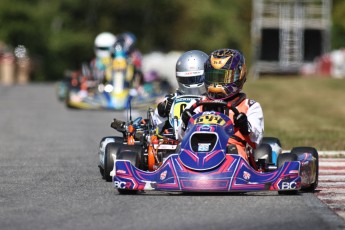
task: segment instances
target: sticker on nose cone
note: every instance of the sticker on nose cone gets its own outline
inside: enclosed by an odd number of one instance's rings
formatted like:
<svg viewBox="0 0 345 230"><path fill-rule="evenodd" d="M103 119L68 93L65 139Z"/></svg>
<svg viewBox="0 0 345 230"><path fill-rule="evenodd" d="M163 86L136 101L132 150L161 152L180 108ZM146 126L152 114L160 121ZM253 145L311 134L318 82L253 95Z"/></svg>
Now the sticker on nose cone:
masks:
<svg viewBox="0 0 345 230"><path fill-rule="evenodd" d="M209 146L210 148L211 143L199 143L198 146L198 151L201 152L205 152L209 151Z"/></svg>

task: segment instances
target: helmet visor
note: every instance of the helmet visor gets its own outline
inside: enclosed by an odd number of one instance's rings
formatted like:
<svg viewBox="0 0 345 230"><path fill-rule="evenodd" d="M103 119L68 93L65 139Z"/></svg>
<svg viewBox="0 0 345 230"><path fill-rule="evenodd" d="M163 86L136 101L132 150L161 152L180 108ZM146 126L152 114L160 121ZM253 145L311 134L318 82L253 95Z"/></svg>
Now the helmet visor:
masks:
<svg viewBox="0 0 345 230"><path fill-rule="evenodd" d="M184 77L177 77L177 81L183 84L189 85L192 84L196 84L205 82L204 81L204 77L205 79L204 75L199 75L201 76Z"/></svg>
<svg viewBox="0 0 345 230"><path fill-rule="evenodd" d="M200 75L195 75L193 76L192 74L188 75L188 72L177 72L176 76L179 83L188 85L195 84L203 83L205 79L205 77L203 73L203 71L197 71L195 72L199 72Z"/></svg>
<svg viewBox="0 0 345 230"><path fill-rule="evenodd" d="M237 71L231 70L215 69L211 69L213 70L209 70L205 71L205 83L209 84L220 85L224 85L236 82L236 81L240 80L240 75Z"/></svg>
<svg viewBox="0 0 345 230"><path fill-rule="evenodd" d="M100 46L96 47L97 50L104 51L110 51L111 49L111 47L98 47Z"/></svg>

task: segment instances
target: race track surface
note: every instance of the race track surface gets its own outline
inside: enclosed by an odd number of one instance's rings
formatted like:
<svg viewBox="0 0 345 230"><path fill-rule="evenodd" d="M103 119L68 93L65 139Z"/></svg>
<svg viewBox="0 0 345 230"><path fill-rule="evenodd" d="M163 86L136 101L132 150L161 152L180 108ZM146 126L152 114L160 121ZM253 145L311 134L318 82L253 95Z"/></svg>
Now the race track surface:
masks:
<svg viewBox="0 0 345 230"><path fill-rule="evenodd" d="M104 136L117 134L110 127L110 123L114 117L125 120L126 112L69 110L57 99L53 84L33 84L25 86L0 87L0 224L0 230L15 229L79 229L83 230L106 229L127 230L140 229L199 229L239 229L281 229L345 229L345 221L313 194L303 194L292 196L280 196L275 192L265 192L236 195L222 194L198 194L162 193L148 192L133 196L119 195L112 185L102 180L97 166L98 158L97 154L99 141ZM133 116L139 113L134 111Z"/></svg>

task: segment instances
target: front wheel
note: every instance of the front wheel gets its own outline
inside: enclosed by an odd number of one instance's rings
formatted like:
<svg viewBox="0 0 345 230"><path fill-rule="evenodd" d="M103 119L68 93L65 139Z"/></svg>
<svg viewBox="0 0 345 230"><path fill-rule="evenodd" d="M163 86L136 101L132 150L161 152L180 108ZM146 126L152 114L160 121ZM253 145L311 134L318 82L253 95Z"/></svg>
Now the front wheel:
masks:
<svg viewBox="0 0 345 230"><path fill-rule="evenodd" d="M314 159L315 157L315 165L314 169L316 169L312 172L314 176L314 178L315 178L313 183L311 183L309 187L302 187L302 190L306 192L314 192L318 184L319 166L319 157L318 153L316 149L312 147L295 147L290 151L293 153L297 155L298 156L305 153L311 153L313 157Z"/></svg>
<svg viewBox="0 0 345 230"><path fill-rule="evenodd" d="M110 143L117 143L116 147L117 146L119 148L123 142L123 137L113 136L107 136L102 138L99 144L99 150L98 154L100 159L99 160L99 167L100 173L103 179L105 179L105 174L104 169L106 166L104 165L107 165L107 162L109 158L106 158L105 150L107 145ZM111 179L110 180L111 182Z"/></svg>
<svg viewBox="0 0 345 230"><path fill-rule="evenodd" d="M140 163L141 156L142 146L138 145L124 145L117 154L117 160L127 160L131 162L131 164L135 166L135 167L139 167ZM120 194L137 194L138 192L138 190L121 189L117 189Z"/></svg>
<svg viewBox="0 0 345 230"><path fill-rule="evenodd" d="M266 165L267 164L272 163L272 149L270 145L266 143L261 143L254 151L254 159L256 163L257 161L258 163L259 159L265 160Z"/></svg>
<svg viewBox="0 0 345 230"><path fill-rule="evenodd" d="M104 163L104 167L103 174L104 178L107 182L111 182L112 180L112 176L111 178L110 173L113 169L114 165L114 160L112 156L113 153L116 157L118 152L118 151L123 144L121 143L112 142L107 144L105 150Z"/></svg>
<svg viewBox="0 0 345 230"><path fill-rule="evenodd" d="M278 168L282 167L283 166L285 162L297 161L298 159L297 155L293 153L283 153L278 156L277 163ZM298 190L287 190L285 191L278 191L278 194L281 195L294 195L298 194Z"/></svg>

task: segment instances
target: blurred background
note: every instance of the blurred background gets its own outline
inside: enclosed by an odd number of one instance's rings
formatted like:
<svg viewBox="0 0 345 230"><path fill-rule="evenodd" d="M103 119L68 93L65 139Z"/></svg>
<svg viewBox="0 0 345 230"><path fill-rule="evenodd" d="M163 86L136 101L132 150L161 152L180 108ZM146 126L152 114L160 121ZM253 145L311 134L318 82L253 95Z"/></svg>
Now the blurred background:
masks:
<svg viewBox="0 0 345 230"><path fill-rule="evenodd" d="M339 0L158 0L49 0L0 0L0 85L17 85L35 82L57 82L62 80L66 74L80 69L83 63L88 62L94 58L94 44L96 36L105 31L115 34L130 32L137 36L135 45L142 55L142 70L144 75L153 71L170 82L172 86L176 86L175 71L176 61L182 52L195 49L208 53L223 47L239 49L244 53L249 70L247 82L244 89L248 96L260 102L265 113L265 135L280 137L286 147L310 145L322 150L344 150L345 126L344 92L345 82L345 0ZM146 108L148 103L138 102Z"/></svg>
<svg viewBox="0 0 345 230"><path fill-rule="evenodd" d="M143 67L152 66L164 68L166 54L172 54L171 71L174 71L175 60L180 52L197 48L207 53L219 48L228 47L239 49L244 53L251 68L250 76L257 77L265 73L284 74L314 74L343 77L345 59L342 49L345 45L345 1L341 0L205 0L162 0L158 1L146 0L102 0L52 0L48 1L38 0L1 0L0 5L0 55L1 83L25 83L29 81L56 81L61 79L66 71L80 68L82 62L91 60L94 54L93 47L95 36L105 30L117 34L130 31L137 37L136 47L144 54Z"/></svg>

